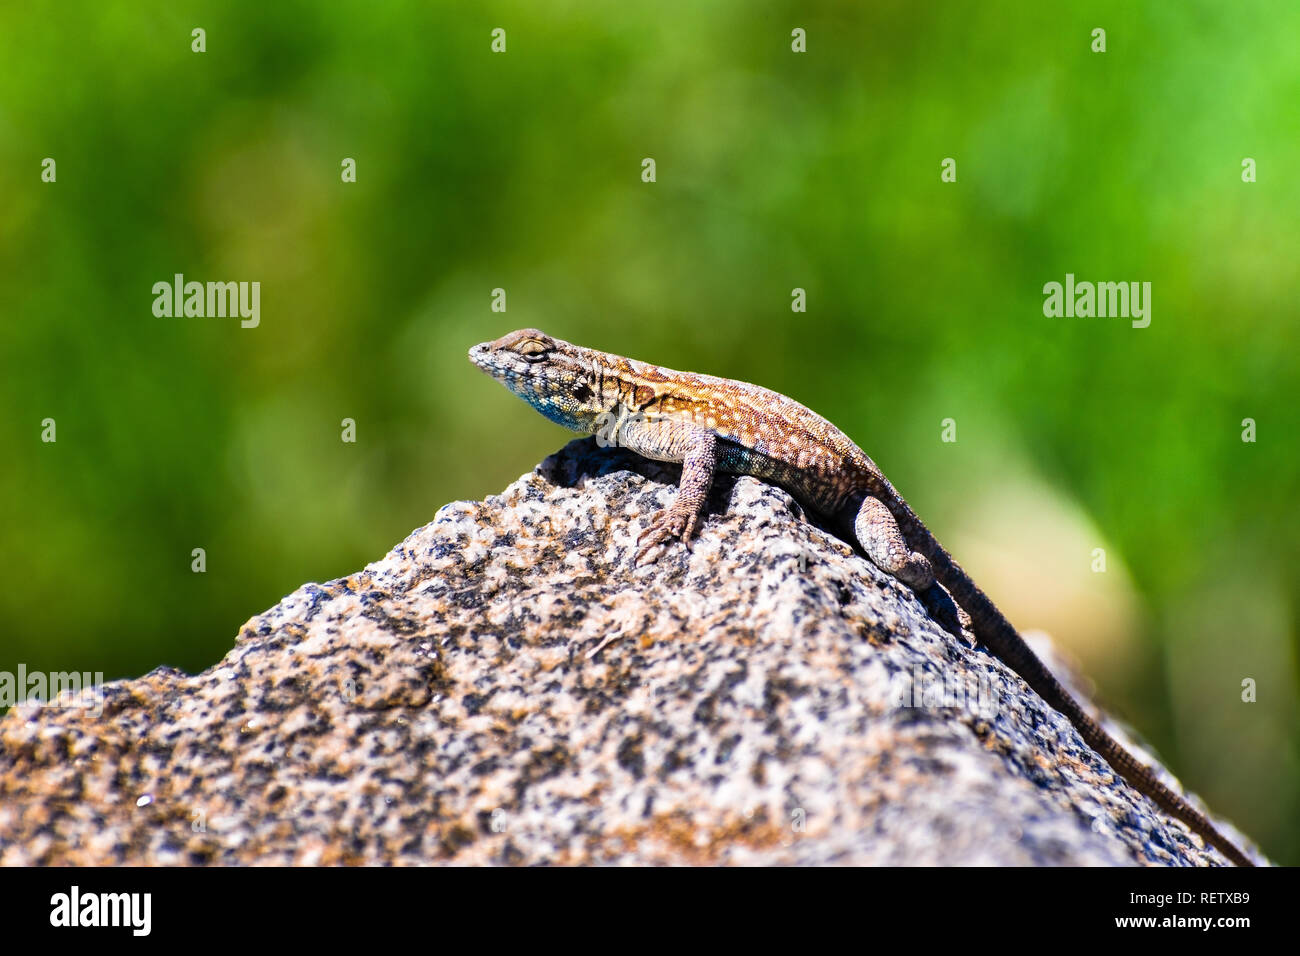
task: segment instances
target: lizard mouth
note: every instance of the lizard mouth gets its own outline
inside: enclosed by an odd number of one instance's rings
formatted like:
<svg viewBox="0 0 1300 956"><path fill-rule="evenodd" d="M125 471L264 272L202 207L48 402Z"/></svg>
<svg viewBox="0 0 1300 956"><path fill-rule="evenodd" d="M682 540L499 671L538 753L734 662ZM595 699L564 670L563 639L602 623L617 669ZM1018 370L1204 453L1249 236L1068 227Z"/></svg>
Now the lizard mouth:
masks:
<svg viewBox="0 0 1300 956"><path fill-rule="evenodd" d="M492 349L492 343L484 342L471 347L468 351L468 359L481 370L495 378L503 380L518 373L522 364L509 355L504 355Z"/></svg>
<svg viewBox="0 0 1300 956"><path fill-rule="evenodd" d="M484 370L490 370L498 367L498 363L494 361L493 356L489 348L490 344L485 342L472 346L468 352L468 358L475 365Z"/></svg>

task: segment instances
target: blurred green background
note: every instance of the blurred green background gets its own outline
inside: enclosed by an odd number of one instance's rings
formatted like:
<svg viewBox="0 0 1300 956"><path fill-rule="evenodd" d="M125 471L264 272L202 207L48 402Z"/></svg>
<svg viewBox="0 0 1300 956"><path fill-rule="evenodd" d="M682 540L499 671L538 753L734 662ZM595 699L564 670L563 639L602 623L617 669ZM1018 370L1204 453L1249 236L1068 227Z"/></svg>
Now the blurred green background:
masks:
<svg viewBox="0 0 1300 956"><path fill-rule="evenodd" d="M1300 556L1296 431L1300 160L1300 4L1277 2L910 3L538 3L61 2L0 9L0 574L0 669L103 671L110 680L169 664L196 671L219 661L242 623L303 583L340 577L378 558L450 500L493 494L568 439L466 362L468 345L531 324L572 341L668 365L756 381L805 401L854 436L1020 626L1047 630L1113 713L1137 727L1185 782L1282 862L1300 863L1300 725L1297 713ZM1070 272L1081 279L1152 282L1152 323L1043 317L1043 285ZM155 318L151 286L182 272L188 279L261 281L261 327L215 318ZM42 419L57 420L57 444L40 442ZM357 420L357 443L339 441L343 418ZM207 549L207 573L190 572L194 547ZM940 182L942 158L957 160L957 182ZM1258 182L1242 183L1242 158L1258 161ZM57 160L57 183L40 182L43 158ZM642 158L657 160L657 183L641 182ZM507 53L490 52L494 27L507 30ZM489 310L495 287L507 290L508 313ZM342 158L357 160L357 182L341 182ZM793 28L807 30L807 53L791 52ZM807 290L807 313L791 312L793 288ZM1107 52L1091 52L1093 28L1107 29ZM206 53L191 52L192 28L206 29ZM1257 421L1258 442L1241 441L1243 418ZM1258 681L1257 702L1241 702L1244 679ZM943 419L956 421L957 442L940 441Z"/></svg>

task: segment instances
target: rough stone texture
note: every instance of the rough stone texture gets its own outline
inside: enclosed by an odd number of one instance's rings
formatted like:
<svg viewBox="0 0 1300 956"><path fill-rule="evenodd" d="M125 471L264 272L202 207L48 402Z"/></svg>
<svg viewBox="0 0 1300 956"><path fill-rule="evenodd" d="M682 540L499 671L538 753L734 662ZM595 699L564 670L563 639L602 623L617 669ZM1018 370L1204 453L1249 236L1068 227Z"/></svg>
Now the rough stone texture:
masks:
<svg viewBox="0 0 1300 956"><path fill-rule="evenodd" d="M583 441L574 442L496 497L447 505L382 560L345 579L304 586L244 626L226 659L195 677L168 669L106 686L103 717L56 705L23 704L0 723L0 864L386 863L1205 864L1224 861L1116 777L1070 727L994 657L943 631L912 593L806 518L786 493L750 478L719 480L701 536L690 552L676 544L651 566L631 567L636 534L671 497L678 470ZM931 681L951 675L984 687L987 708L901 705L907 675Z"/></svg>

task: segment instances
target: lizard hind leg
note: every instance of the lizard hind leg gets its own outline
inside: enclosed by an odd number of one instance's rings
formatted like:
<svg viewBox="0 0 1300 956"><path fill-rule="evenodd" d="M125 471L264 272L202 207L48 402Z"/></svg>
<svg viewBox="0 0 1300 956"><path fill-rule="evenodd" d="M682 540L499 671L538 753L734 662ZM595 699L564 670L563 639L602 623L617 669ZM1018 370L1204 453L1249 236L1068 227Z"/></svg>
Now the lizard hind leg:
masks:
<svg viewBox="0 0 1300 956"><path fill-rule="evenodd" d="M915 591L926 590L935 581L931 563L921 554L911 550L889 508L879 499L869 495L863 501L854 520L854 535L873 563Z"/></svg>

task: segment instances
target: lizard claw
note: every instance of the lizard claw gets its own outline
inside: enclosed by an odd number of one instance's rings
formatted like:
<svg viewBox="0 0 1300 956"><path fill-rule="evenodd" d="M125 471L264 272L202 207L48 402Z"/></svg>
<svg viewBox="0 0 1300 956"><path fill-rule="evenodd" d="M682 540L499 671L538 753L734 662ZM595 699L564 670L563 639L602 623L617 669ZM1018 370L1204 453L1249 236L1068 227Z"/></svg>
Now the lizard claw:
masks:
<svg viewBox="0 0 1300 956"><path fill-rule="evenodd" d="M647 555L657 547L676 538L681 540L689 549L692 536L697 526L698 516L695 512L670 507L657 512L651 517L649 525L638 537L638 547L633 563L640 564Z"/></svg>

